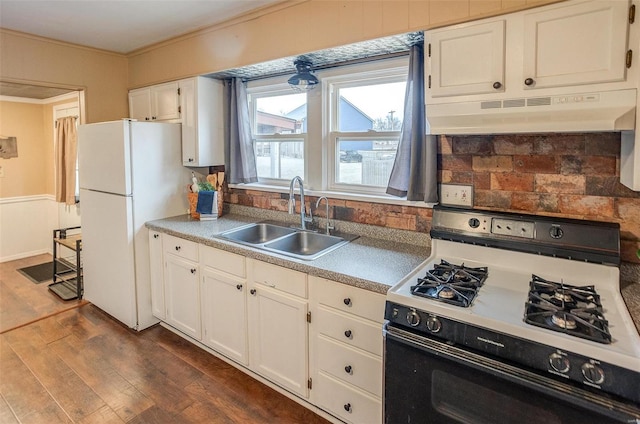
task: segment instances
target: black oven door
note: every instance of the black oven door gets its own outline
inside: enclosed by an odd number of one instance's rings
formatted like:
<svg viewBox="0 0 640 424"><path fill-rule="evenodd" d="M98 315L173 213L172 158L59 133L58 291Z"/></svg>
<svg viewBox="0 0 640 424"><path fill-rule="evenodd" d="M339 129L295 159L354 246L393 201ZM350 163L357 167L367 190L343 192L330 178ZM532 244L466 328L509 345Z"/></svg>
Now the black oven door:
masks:
<svg viewBox="0 0 640 424"><path fill-rule="evenodd" d="M640 424L640 410L636 406L619 403L606 397L591 393L459 348L394 327L390 326L385 330L385 386L384 415L386 424L428 423L447 424L459 423L472 424L539 424L602 424L613 423Z"/></svg>

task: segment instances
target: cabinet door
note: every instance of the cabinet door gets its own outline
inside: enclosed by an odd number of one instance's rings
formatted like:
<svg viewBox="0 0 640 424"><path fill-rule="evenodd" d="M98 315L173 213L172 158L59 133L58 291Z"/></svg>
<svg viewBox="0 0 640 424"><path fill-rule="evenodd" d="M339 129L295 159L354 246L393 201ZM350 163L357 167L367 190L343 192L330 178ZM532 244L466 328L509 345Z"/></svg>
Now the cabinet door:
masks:
<svg viewBox="0 0 640 424"><path fill-rule="evenodd" d="M306 319L308 307L307 301L292 296L258 284L250 285L249 304L249 327L250 367L254 371L277 384L302 397L307 398L308 394L307 384L308 378L308 325Z"/></svg>
<svg viewBox="0 0 640 424"><path fill-rule="evenodd" d="M504 20L457 28L430 31L426 33L426 41L431 51L431 58L427 52L425 56L428 66L427 78L430 78L430 88L427 80L427 88L431 97L436 97L500 92L504 91L505 45L505 24Z"/></svg>
<svg viewBox="0 0 640 424"><path fill-rule="evenodd" d="M152 314L159 319L164 320L166 316L165 312L164 291L163 265L163 255L162 234L155 231L149 231L149 243L150 265L151 292Z"/></svg>
<svg viewBox="0 0 640 424"><path fill-rule="evenodd" d="M203 343L230 358L244 365L248 364L247 346L246 303L245 293L246 289L246 281L214 270L205 266L202 270L202 283L201 304L203 328Z"/></svg>
<svg viewBox="0 0 640 424"><path fill-rule="evenodd" d="M164 277L165 288L166 322L187 335L197 340L201 340L201 332L199 278L198 265L194 262L179 257L172 254L165 254L165 272Z"/></svg>
<svg viewBox="0 0 640 424"><path fill-rule="evenodd" d="M223 112L224 108L223 95L223 82L214 79L202 77L197 77L179 81L181 112L183 152L183 166L209 166L220 165L224 163L224 131Z"/></svg>
<svg viewBox="0 0 640 424"><path fill-rule="evenodd" d="M178 119L180 118L179 107L178 84L177 82L170 82L172 83L161 84L150 87L151 93L151 100L152 120L167 120Z"/></svg>
<svg viewBox="0 0 640 424"><path fill-rule="evenodd" d="M197 146L197 119L196 96L196 84L195 79L188 79L179 81L180 93L180 105L182 117L182 151L183 165L188 166L194 166L198 163Z"/></svg>
<svg viewBox="0 0 640 424"><path fill-rule="evenodd" d="M130 118L140 121L149 121L151 118L151 100L149 88L144 88L140 89L132 90L129 93L129 114Z"/></svg>
<svg viewBox="0 0 640 424"><path fill-rule="evenodd" d="M564 7L555 8L536 13L527 13L524 18L523 71L522 84L526 89L620 81L625 79L625 62L628 20L628 1L612 0L614 1L592 1Z"/></svg>

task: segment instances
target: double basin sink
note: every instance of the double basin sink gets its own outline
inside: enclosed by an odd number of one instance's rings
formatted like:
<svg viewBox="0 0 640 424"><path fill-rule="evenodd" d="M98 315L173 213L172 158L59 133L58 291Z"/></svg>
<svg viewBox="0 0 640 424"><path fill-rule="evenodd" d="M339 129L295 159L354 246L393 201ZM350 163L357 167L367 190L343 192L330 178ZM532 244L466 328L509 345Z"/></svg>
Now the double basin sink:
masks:
<svg viewBox="0 0 640 424"><path fill-rule="evenodd" d="M324 234L316 232L288 227L268 222L260 222L231 230L218 234L217 237L264 250L304 260L313 260L348 243L358 237L351 235L337 236Z"/></svg>

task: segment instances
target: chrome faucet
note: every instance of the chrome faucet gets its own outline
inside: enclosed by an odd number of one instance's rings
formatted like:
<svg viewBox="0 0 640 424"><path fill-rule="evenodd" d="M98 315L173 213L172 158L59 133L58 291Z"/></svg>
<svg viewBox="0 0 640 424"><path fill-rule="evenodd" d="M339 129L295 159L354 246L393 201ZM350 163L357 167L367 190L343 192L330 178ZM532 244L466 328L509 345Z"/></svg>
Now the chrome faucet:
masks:
<svg viewBox="0 0 640 424"><path fill-rule="evenodd" d="M295 214L295 206L294 187L297 180L299 186L300 192L300 200L301 204L300 208L301 226L302 230L306 230L306 224L307 222L311 223L313 219L311 210L310 209L308 218L305 214L306 208L304 194L304 188L302 178L299 176L295 176L291 181L290 185L289 194L289 199L288 210L289 214Z"/></svg>
<svg viewBox="0 0 640 424"><path fill-rule="evenodd" d="M331 222L329 219L329 201L327 197L326 196L322 196L320 197L319 197L316 203L316 211L323 199L324 199L326 208L326 234L330 236L330 230L336 229L335 228L332 224L331 226Z"/></svg>

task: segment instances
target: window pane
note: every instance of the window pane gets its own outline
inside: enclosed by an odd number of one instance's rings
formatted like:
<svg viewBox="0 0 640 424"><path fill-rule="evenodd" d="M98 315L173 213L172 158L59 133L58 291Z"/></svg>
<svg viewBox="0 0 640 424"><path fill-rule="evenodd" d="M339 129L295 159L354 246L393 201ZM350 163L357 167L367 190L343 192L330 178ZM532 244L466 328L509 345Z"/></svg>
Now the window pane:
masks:
<svg viewBox="0 0 640 424"><path fill-rule="evenodd" d="M406 82L396 82L338 89L339 98L338 107L338 131L347 132L374 130L381 131L397 131L401 129L404 107L404 99Z"/></svg>
<svg viewBox="0 0 640 424"><path fill-rule="evenodd" d="M395 159L398 143L398 139L382 140L348 139L343 138L338 140L339 163L337 164L336 183L347 184L358 184L370 186L383 187L387 186L393 163Z"/></svg>
<svg viewBox="0 0 640 424"><path fill-rule="evenodd" d="M275 134L287 134L306 133L307 119L306 93L298 93L294 94L265 97L258 97L256 100L256 134L266 135Z"/></svg>
<svg viewBox="0 0 640 424"><path fill-rule="evenodd" d="M257 172L259 178L270 179L284 179L289 180L297 175L304 176L304 143L300 141L288 142L261 141L255 143Z"/></svg>

